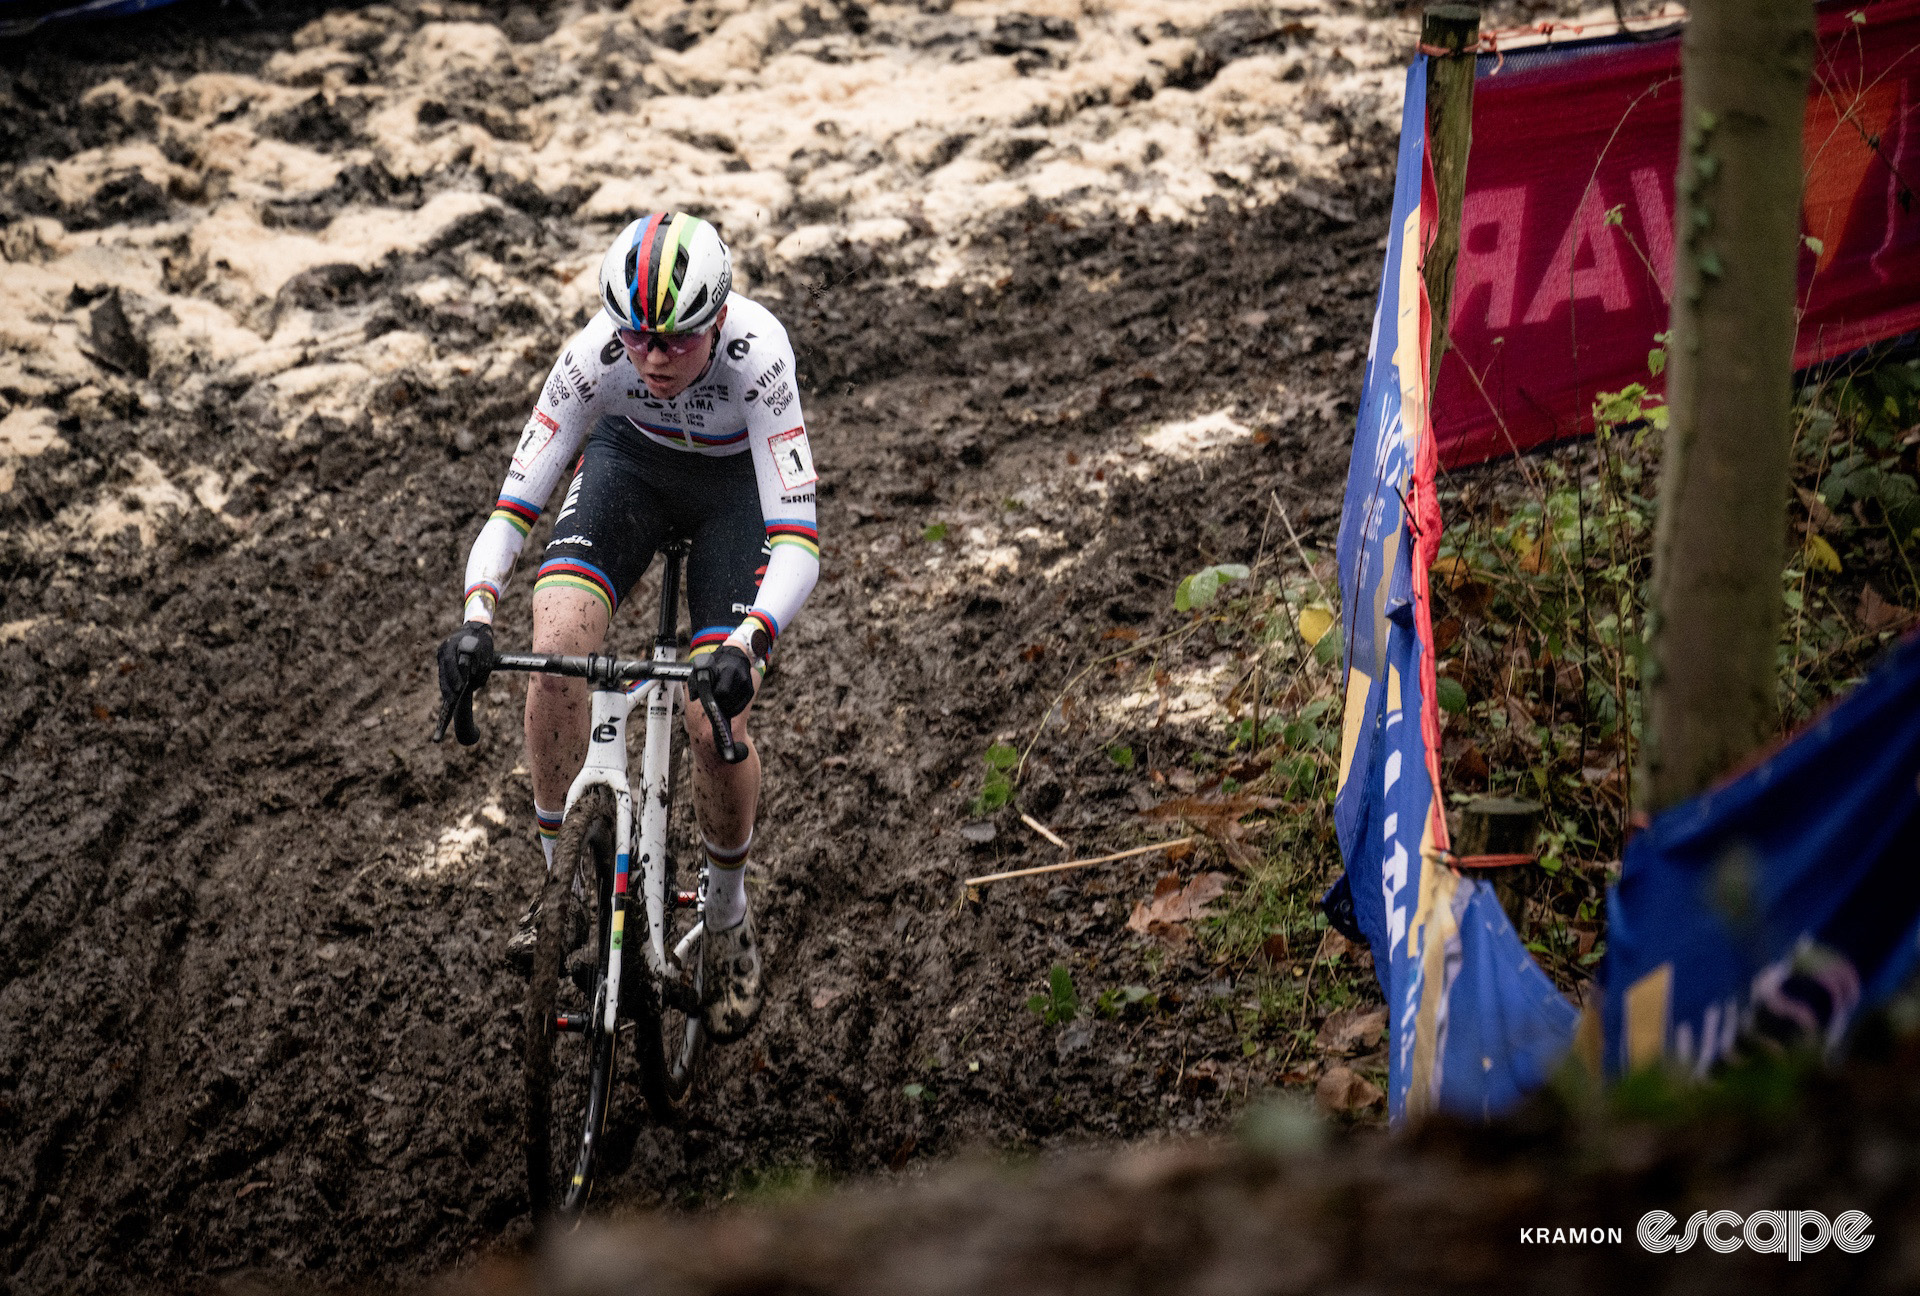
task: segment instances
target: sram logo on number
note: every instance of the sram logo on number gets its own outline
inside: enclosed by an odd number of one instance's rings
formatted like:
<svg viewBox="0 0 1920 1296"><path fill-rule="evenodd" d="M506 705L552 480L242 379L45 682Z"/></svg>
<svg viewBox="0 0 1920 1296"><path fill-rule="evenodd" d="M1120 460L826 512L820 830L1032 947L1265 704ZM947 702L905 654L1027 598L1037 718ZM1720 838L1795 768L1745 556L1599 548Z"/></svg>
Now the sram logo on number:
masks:
<svg viewBox="0 0 1920 1296"><path fill-rule="evenodd" d="M804 426L775 434L769 438L769 444L784 490L792 491L817 481L817 473L813 464Z"/></svg>

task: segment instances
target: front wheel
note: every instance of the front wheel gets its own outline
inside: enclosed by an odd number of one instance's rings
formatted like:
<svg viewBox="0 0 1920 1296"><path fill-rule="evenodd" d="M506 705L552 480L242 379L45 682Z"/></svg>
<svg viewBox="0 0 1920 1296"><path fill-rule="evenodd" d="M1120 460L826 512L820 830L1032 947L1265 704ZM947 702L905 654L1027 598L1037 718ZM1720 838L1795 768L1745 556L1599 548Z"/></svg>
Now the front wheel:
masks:
<svg viewBox="0 0 1920 1296"><path fill-rule="evenodd" d="M591 1190L595 1156L605 1123L614 1076L617 1032L605 1030L605 984L610 947L615 845L615 805L611 790L596 786L583 795L566 818L542 899L523 1030L526 1101L524 1139L531 1210L536 1221L551 1214L574 1215L584 1208Z"/></svg>

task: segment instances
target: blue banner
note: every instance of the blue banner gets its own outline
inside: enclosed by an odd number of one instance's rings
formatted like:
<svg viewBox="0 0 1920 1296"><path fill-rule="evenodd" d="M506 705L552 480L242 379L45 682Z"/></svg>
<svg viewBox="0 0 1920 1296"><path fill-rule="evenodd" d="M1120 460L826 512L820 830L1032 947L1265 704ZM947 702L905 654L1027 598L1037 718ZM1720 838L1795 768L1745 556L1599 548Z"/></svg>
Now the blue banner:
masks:
<svg viewBox="0 0 1920 1296"><path fill-rule="evenodd" d="M1427 576L1442 526L1434 486L1438 463L1427 403L1429 319L1420 261L1430 236L1433 201L1426 157L1425 56L1418 56L1408 72L1393 210L1338 543L1346 651L1343 744L1334 818L1347 871L1327 897L1327 910L1366 938L1390 1012L1388 1112L1393 1123L1436 1109L1483 1116L1499 1112L1542 1081L1570 1047L1577 1015L1527 953L1488 884L1453 870L1438 777L1439 726Z"/></svg>
<svg viewBox="0 0 1920 1296"><path fill-rule="evenodd" d="M48 24L67 22L85 22L121 17L166 6L176 0L82 0L63 3L58 0L0 0L0 39L18 37Z"/></svg>
<svg viewBox="0 0 1920 1296"><path fill-rule="evenodd" d="M1920 637L1908 637L1848 696L1754 768L1658 816L1627 848L1621 879L1609 895L1608 951L1603 970L1606 1066L1615 1075L1665 1059L1703 1075L1746 1036L1835 1047L1862 1010L1878 1005L1898 989L1914 969L1920 924Z"/></svg>

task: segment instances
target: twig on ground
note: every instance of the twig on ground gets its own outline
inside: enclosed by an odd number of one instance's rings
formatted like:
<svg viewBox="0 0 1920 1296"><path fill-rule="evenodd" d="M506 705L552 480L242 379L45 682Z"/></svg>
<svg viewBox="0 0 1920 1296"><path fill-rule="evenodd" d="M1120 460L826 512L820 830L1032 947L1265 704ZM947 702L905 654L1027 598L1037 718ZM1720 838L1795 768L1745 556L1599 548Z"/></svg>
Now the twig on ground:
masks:
<svg viewBox="0 0 1920 1296"><path fill-rule="evenodd" d="M965 886L972 887L994 882L1070 870L1142 855L1193 842L1197 838L1190 836L1151 844L1097 857L968 878L964 882Z"/></svg>
<svg viewBox="0 0 1920 1296"><path fill-rule="evenodd" d="M1022 812L1020 816L1021 821L1038 834L1054 845L1064 850L1070 850L1069 845L1051 830L1028 814Z"/></svg>

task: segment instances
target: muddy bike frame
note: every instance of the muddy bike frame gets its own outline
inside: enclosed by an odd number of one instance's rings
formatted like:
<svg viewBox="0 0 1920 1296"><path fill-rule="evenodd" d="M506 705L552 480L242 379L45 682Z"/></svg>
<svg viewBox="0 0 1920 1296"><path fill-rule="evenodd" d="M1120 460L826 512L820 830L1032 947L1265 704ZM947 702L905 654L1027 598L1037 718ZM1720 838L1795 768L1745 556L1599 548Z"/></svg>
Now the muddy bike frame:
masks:
<svg viewBox="0 0 1920 1296"><path fill-rule="evenodd" d="M665 544L659 619L651 660L621 660L609 655L496 653L491 669L585 678L592 687L590 745L584 764L569 790L564 813L570 816L581 797L594 786L607 786L616 801L615 874L609 919L611 938L603 1002L594 1006L602 1030L611 1033L617 1028L631 859L634 855L634 796L628 773L627 720L634 707L645 705L646 727L643 749L638 848L648 939L643 949L655 984L671 991L681 988L680 968L705 931L700 921L668 951L665 944L667 904L705 910L705 869L697 892L666 896L673 723L676 697L691 688L711 724L717 750L724 763L735 764L747 758L747 746L733 742L731 726L713 697L711 665L678 660L677 607L685 542ZM557 1017L553 1028L563 1032L585 1029L588 1023ZM690 1031L696 1028L698 1004L676 1002L672 1005L688 1013Z"/></svg>

